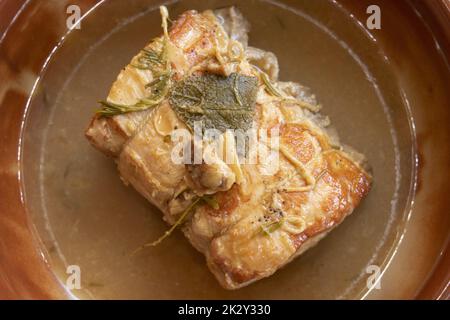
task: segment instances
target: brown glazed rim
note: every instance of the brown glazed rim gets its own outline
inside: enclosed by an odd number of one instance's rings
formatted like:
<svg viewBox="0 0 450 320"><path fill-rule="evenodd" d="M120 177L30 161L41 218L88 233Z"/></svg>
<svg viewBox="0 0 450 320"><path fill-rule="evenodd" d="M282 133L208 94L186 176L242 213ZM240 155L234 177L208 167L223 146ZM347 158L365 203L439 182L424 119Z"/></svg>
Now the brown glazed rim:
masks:
<svg viewBox="0 0 450 320"><path fill-rule="evenodd" d="M38 76L45 67L52 52L64 38L66 31L62 21L50 13L44 2L33 0L0 0L0 109L3 115L0 119L0 283L0 299L63 299L72 297L56 277L44 255L40 242L28 217L21 188L20 157L21 136L30 93L35 85L24 76L27 72ZM403 0L403 4L414 8L421 20L421 26L438 46L428 48L434 57L441 56L447 69L441 71L446 80L450 78L448 63L450 55L450 0ZM450 299L450 271L449 232L448 219L443 222L446 232L446 241L436 237L443 245L438 253L434 257L434 266L421 289L411 296L421 299ZM103 1L97 0L62 0L54 4L61 13L61 17L65 17L65 8L70 4L78 4L83 12L87 12ZM450 186L450 180L433 199L441 203L433 209L441 211L441 216L450 213L448 197ZM443 134L446 141L450 141L450 124L449 100L441 100L446 102L441 121L445 127ZM381 3L386 0L371 1L362 0L356 5L352 4L360 14L365 13L363 9L373 2ZM418 193L424 192L430 182L430 177L424 175L421 179ZM432 146L431 148L439 149L444 160L450 163L450 151L446 155L446 147ZM427 151L420 142L417 149L424 160ZM422 122L425 130L431 132L432 124ZM38 18L32 12L37 8L43 11ZM338 0L346 7L353 0ZM435 138L431 135L430 139L433 143ZM39 30L39 36L34 35Z"/></svg>
<svg viewBox="0 0 450 320"><path fill-rule="evenodd" d="M450 300L450 236L448 236L447 243L442 252L441 256L428 280L423 287L417 296L417 299L427 299ZM447 39L441 44L443 45L442 49L447 59L447 63L449 63L450 55L450 1L446 0L433 1L427 0L427 9L423 14L428 15L427 19L429 27L437 34L442 33L442 38ZM436 19L432 19L431 17L436 17Z"/></svg>

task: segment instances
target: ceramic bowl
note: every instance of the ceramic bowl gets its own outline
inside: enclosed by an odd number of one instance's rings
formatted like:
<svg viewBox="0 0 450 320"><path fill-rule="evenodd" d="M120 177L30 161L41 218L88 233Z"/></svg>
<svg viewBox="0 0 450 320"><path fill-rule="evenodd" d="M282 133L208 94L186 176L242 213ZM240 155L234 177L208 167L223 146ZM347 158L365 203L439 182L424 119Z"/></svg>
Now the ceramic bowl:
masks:
<svg viewBox="0 0 450 320"><path fill-rule="evenodd" d="M118 177L103 179L101 174L115 169L111 161L96 153L81 137L96 100L103 98L119 70L144 43L159 31L157 6L163 2L148 0L118 1L78 0L44 1L32 0L0 0L0 299L133 298L264 298L318 299L325 298L368 299L449 299L450 257L448 246L450 227L450 7L449 1L328 0L314 1L235 1L252 23L251 42L277 53L282 67L282 77L298 81L311 87L336 125L342 139L367 154L374 171L374 189L360 208L320 244L272 278L238 291L221 290L206 270L202 258L177 235L151 259L141 258L134 262L126 262L123 252L148 239L144 226L161 218L137 194L121 185ZM85 276L93 278L83 283L87 290L70 290L66 286L66 267L71 263L80 264ZM193 1L170 1L169 10L175 15L186 8L200 9L235 4L231 1ZM182 263L174 263L167 251L171 244L180 258L192 264L192 276L205 284L201 289L186 289ZM109 261L102 272L123 278L121 284L95 286L95 274L101 259ZM76 199L110 186L114 195L88 207ZM373 2L381 9L381 29L367 28L368 8ZM115 194L134 202L128 222L123 222L124 212L115 209ZM80 30L66 23L71 13L69 5L78 5L82 17ZM381 286L367 286L371 266L378 268ZM151 284L156 274L170 282L158 292ZM137 278L130 276L154 265L154 273ZM66 127L65 131L54 131L55 123Z"/></svg>

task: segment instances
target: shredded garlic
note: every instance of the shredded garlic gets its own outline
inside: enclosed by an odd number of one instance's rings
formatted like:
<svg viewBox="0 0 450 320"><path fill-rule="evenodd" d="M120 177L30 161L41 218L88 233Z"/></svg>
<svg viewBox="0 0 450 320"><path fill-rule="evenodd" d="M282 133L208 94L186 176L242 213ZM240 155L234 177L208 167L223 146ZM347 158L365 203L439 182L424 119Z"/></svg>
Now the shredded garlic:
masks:
<svg viewBox="0 0 450 320"><path fill-rule="evenodd" d="M236 181L237 184L241 184L244 179L244 174L243 174L239 159L236 148L235 140L233 134L227 130L224 134L223 144L226 157L225 158L226 162L231 169L235 175ZM230 160L228 156L232 156Z"/></svg>
<svg viewBox="0 0 450 320"><path fill-rule="evenodd" d="M291 215L284 217L282 226L281 224L281 229L289 233L294 234L299 234L305 230L306 228L306 223L304 219L302 217L293 215Z"/></svg>
<svg viewBox="0 0 450 320"><path fill-rule="evenodd" d="M288 148L281 144L280 144L279 148L280 148L281 153L290 161L299 172L305 180L306 183L308 187L312 188L315 184L315 182L316 182L314 177L298 159L292 154Z"/></svg>

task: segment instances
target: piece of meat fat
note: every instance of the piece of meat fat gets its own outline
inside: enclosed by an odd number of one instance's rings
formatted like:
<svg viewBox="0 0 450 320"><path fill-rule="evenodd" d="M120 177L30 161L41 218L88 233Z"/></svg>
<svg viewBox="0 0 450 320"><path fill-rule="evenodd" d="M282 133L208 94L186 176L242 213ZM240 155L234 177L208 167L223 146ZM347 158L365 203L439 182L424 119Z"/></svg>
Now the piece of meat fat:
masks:
<svg viewBox="0 0 450 320"><path fill-rule="evenodd" d="M248 34L250 29L250 25L249 23L242 14L235 6L234 6L217 9L213 11L219 22L223 27L225 31L231 39L238 41L246 48L248 44Z"/></svg>

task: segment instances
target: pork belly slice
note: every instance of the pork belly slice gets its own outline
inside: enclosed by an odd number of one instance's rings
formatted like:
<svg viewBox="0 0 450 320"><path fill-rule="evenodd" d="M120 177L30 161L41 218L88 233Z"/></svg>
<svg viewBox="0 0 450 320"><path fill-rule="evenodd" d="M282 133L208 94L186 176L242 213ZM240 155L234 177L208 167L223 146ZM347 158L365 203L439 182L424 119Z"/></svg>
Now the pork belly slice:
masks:
<svg viewBox="0 0 450 320"><path fill-rule="evenodd" d="M248 24L238 10L233 7L200 13L193 11L188 11L182 14L173 24L169 31L170 40L183 54L183 63L172 65L177 74L181 76L191 68L214 56L215 35L214 31L222 24L231 37L240 42L246 47L247 41ZM117 158L128 139L133 137L148 116L153 110L121 114L110 117L94 116L85 133L92 145L107 155ZM142 70L131 66L138 58L138 53L119 74L112 86L106 100L118 104L134 104L140 99L145 97L147 93L145 86L153 80L152 70ZM151 49L156 47L156 42L152 41L145 48Z"/></svg>
<svg viewBox="0 0 450 320"><path fill-rule="evenodd" d="M127 184L131 184L136 190L165 214L169 212L169 204L172 199L187 188L185 180L186 172L185 164L174 164L171 158L173 143L164 138L171 133L174 128L182 129L187 127L177 117L167 102L164 102L153 111L143 125L141 130L127 143L118 158L118 167L121 178ZM168 222L173 223L175 219L165 218Z"/></svg>
<svg viewBox="0 0 450 320"><path fill-rule="evenodd" d="M341 152L333 150L318 157L314 162L313 168L314 176L318 181L313 191L307 192L292 192L274 191L273 196L281 203L280 208L283 221L279 228L267 234L262 232L260 224L270 219L266 208L262 205L256 207L252 213L247 215L237 223L228 228L226 232L220 233L212 239L208 249L205 253L210 268L224 287L230 289L236 289L255 281L268 276L314 245L332 229L342 222L345 217L352 212L369 190L370 178L356 166Z"/></svg>
<svg viewBox="0 0 450 320"><path fill-rule="evenodd" d="M274 176L263 176L252 166L243 166L248 185L238 186L227 192L218 195L219 209L215 210L206 206L199 208L184 229L185 234L194 246L205 254L208 265L223 287L230 289L236 289L268 276L314 245L356 208L370 188L371 178L359 164L355 162L344 152L331 147L328 136L317 127L307 123L281 123L281 136L282 146L288 150L287 154L295 159L289 159L282 155L279 169ZM292 166L292 160L300 162L315 179L315 183L310 191L296 176L296 170ZM264 232L264 226L276 226L276 229Z"/></svg>
<svg viewBox="0 0 450 320"><path fill-rule="evenodd" d="M176 142L167 138L172 130L187 128L177 115L167 100L148 111L129 113L111 117L95 117L87 131L87 137L96 148L116 158L121 179L132 186L142 195L162 211L165 220L172 226L199 196L213 195L217 203L215 208L203 202L198 203L184 221L182 230L193 246L205 255L208 266L225 289L236 289L269 276L315 244L354 210L369 191L372 179L365 169L364 157L355 152L347 152L328 127L329 120L315 111L318 107L314 96L301 86L291 82L277 82L278 64L275 55L249 46L241 63L219 61L214 49L217 33L227 33L240 39L246 48L246 32L236 32L236 28L219 21L235 14L230 11L214 14L210 11L200 14L189 10L176 21L170 32L170 38L184 53L187 63L173 66L179 79L193 66L200 73L210 72L225 75L234 72L250 76L262 76L254 65L265 72L281 95L270 93L265 82L260 78L255 110L254 128L280 128L280 149L278 162L259 161L255 164L227 164L218 159L215 165L199 164L187 165L174 163L170 157ZM126 66L112 87L108 100L119 103L132 103L146 95L144 85L152 80L151 71ZM221 183L215 183L211 176L219 179ZM264 146L264 141L257 141L257 145Z"/></svg>

